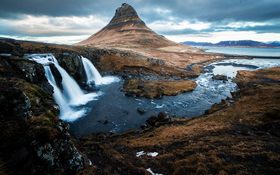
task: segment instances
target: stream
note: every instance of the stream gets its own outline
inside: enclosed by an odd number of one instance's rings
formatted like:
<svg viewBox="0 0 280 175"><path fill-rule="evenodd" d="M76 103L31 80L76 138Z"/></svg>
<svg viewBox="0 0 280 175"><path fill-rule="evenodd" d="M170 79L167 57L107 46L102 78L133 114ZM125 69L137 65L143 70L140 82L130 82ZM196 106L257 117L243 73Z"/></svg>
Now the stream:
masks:
<svg viewBox="0 0 280 175"><path fill-rule="evenodd" d="M278 66L280 65L280 59L255 58L253 59L233 59L218 61L204 67L204 73L197 78L195 80L198 85L194 91L180 94L176 96L165 96L160 99L156 99L152 100L144 98L138 98L125 96L121 90L122 88L123 80L114 82L110 84L97 86L102 95L98 96L97 100L91 101L84 106L87 111L84 117L82 117L70 123L71 132L78 137L92 133L105 132L123 132L132 129L138 128L145 123L146 120L153 115L155 115L159 112L166 112L170 115L175 115L178 117L192 117L202 115L206 110L210 109L213 104L218 103L223 99L231 96L231 92L236 91L238 88L233 80L238 70L253 70ZM228 81L216 80L212 79L213 75L225 75L228 77ZM138 109L146 112L142 113L138 112Z"/></svg>

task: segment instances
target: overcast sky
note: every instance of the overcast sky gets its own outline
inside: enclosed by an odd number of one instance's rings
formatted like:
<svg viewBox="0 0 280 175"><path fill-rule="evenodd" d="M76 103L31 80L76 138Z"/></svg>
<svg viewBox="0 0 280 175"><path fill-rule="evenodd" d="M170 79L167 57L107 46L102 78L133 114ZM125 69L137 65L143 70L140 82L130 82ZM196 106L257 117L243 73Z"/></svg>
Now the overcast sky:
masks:
<svg viewBox="0 0 280 175"><path fill-rule="evenodd" d="M179 42L186 41L215 42L223 40L240 40L247 39L261 41L280 41L280 0L1 0L0 11L0 37L7 37L48 42L72 44L82 40L88 37L99 30L107 24L113 16L116 8L125 2L133 6L141 17L150 28L172 40Z"/></svg>

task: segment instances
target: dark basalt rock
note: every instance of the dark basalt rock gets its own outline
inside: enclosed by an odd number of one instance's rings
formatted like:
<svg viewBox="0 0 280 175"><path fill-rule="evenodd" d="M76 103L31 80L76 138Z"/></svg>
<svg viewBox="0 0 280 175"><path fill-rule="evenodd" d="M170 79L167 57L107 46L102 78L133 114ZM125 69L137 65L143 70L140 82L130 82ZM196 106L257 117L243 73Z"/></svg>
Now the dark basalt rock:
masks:
<svg viewBox="0 0 280 175"><path fill-rule="evenodd" d="M44 69L42 65L37 63L33 61L17 58L19 57L4 57L0 56L0 75L4 77L17 77L25 80L28 82L35 84L39 86L46 92L49 94L53 94L53 89L46 79Z"/></svg>
<svg viewBox="0 0 280 175"><path fill-rule="evenodd" d="M85 81L86 83L86 78L83 65L81 58L78 54L72 53L62 53L64 54L59 54L55 55L61 67L62 67L78 82L81 86Z"/></svg>
<svg viewBox="0 0 280 175"><path fill-rule="evenodd" d="M146 113L146 110L142 108L137 108L137 112L142 115Z"/></svg>
<svg viewBox="0 0 280 175"><path fill-rule="evenodd" d="M211 78L215 80L228 81L228 77L224 75L215 75Z"/></svg>
<svg viewBox="0 0 280 175"><path fill-rule="evenodd" d="M161 112L157 115L159 116L151 116L148 120L147 118L146 122L149 126L156 127L157 127L163 124L166 124L172 121L172 119L168 114L164 112Z"/></svg>
<svg viewBox="0 0 280 175"><path fill-rule="evenodd" d="M0 118L5 118L3 117L8 116L12 118L22 119L30 116L31 114L30 107L31 109L31 104L29 99L24 92L23 92L19 89L14 87L10 87L0 86L0 92L1 90L0 99L0 109L1 113L0 114Z"/></svg>
<svg viewBox="0 0 280 175"><path fill-rule="evenodd" d="M61 89L63 89L62 82L62 77L58 70L57 69L54 64L51 64L49 65L53 75L55 79L56 83L59 87Z"/></svg>

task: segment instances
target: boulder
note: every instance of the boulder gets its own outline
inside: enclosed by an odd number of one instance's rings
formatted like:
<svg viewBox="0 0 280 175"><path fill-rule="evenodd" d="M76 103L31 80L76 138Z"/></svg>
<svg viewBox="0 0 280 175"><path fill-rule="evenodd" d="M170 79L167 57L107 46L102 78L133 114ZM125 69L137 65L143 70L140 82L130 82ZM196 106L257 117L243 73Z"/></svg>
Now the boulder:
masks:
<svg viewBox="0 0 280 175"><path fill-rule="evenodd" d="M215 75L211 78L215 80L228 81L228 77L225 75L221 75L217 74L219 75Z"/></svg>
<svg viewBox="0 0 280 175"><path fill-rule="evenodd" d="M146 123L150 126L155 127L159 126L163 124L166 124L172 121L172 119L168 114L164 112L160 112L157 116L151 116L150 118L146 120Z"/></svg>
<svg viewBox="0 0 280 175"><path fill-rule="evenodd" d="M137 108L137 112L142 115L146 113L146 110L142 108Z"/></svg>

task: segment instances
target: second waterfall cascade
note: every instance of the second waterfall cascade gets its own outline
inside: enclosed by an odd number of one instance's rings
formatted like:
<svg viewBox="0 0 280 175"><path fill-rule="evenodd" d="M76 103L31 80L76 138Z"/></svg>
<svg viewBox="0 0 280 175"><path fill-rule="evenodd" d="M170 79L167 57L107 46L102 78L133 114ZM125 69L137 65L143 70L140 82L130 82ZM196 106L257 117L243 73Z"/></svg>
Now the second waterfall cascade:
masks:
<svg viewBox="0 0 280 175"><path fill-rule="evenodd" d="M82 61L85 71L87 79L87 84L90 85L93 83L95 83L95 85L104 85L109 84L113 82L119 81L119 79L115 77L111 76L107 76L103 77L101 75L95 67L90 60L82 56L82 58L81 56Z"/></svg>

